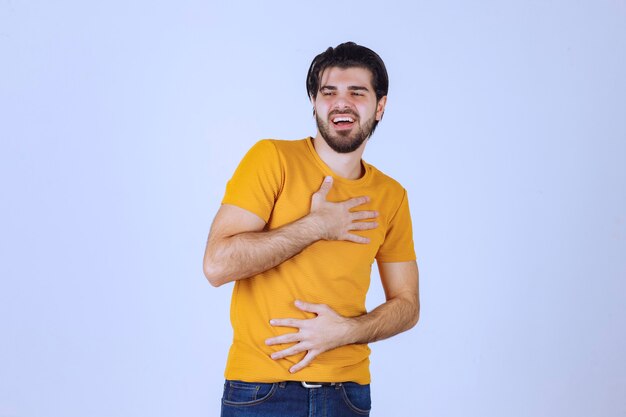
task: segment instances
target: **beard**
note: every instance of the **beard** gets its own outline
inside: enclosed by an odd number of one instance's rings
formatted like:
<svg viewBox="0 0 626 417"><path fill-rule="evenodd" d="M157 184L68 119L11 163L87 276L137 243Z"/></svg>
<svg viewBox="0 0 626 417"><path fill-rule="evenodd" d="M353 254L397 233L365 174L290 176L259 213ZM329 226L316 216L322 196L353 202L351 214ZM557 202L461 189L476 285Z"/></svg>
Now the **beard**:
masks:
<svg viewBox="0 0 626 417"><path fill-rule="evenodd" d="M364 126L359 123L360 120L355 113L342 111L341 114L352 114L355 118L354 127L350 130L332 132L329 124L332 123L330 120L333 114L341 112L334 111L329 114L328 118L329 122L325 122L316 112L315 117L318 129L320 134L331 149L338 153L351 153L360 147L365 140L371 136L375 121L375 115L365 121Z"/></svg>

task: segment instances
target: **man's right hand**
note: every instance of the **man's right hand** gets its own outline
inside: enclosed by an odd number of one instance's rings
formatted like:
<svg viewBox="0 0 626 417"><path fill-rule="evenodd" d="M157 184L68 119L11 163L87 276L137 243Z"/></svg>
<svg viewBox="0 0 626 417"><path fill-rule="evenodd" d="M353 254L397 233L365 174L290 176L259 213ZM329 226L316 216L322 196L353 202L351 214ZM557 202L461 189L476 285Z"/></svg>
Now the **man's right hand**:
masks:
<svg viewBox="0 0 626 417"><path fill-rule="evenodd" d="M333 185L333 177L327 176L318 191L312 195L311 208L309 216L320 232L321 239L328 240L342 240L365 244L371 239L351 233L351 231L366 230L370 230L377 227L378 223L374 221L362 221L373 219L378 216L378 212L374 211L364 210L350 211L354 208L364 204L370 201L369 197L365 196L357 197L340 202L331 202L326 200L328 194Z"/></svg>

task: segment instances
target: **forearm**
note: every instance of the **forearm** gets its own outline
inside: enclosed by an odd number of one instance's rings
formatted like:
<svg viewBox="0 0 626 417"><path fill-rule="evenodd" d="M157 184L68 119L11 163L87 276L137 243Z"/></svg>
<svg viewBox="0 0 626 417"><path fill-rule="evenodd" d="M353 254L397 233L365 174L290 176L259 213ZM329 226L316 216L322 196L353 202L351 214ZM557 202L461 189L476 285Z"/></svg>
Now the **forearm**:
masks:
<svg viewBox="0 0 626 417"><path fill-rule="evenodd" d="M232 236L213 239L209 238L205 255L205 273L213 285L218 286L231 281L247 278L272 268L299 253L304 249L321 238L318 228L310 216L305 216L297 221L273 230L265 231L240 233Z"/></svg>
<svg viewBox="0 0 626 417"><path fill-rule="evenodd" d="M348 339L346 344L365 344L385 339L410 329L416 324L419 318L419 303L417 294L408 295L392 298L367 314L349 319L349 330L346 335Z"/></svg>

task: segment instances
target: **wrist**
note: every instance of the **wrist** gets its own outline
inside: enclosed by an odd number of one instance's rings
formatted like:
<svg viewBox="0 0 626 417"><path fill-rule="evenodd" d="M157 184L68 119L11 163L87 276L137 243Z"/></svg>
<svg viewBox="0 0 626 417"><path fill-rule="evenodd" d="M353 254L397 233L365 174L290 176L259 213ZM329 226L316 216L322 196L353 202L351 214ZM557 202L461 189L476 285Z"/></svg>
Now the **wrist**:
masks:
<svg viewBox="0 0 626 417"><path fill-rule="evenodd" d="M359 328L360 328L358 319L354 318L346 317L345 319L345 323L343 335L343 345L356 344L360 344Z"/></svg>
<svg viewBox="0 0 626 417"><path fill-rule="evenodd" d="M301 219L306 230L306 234L310 237L313 242L325 239L327 238L324 234L319 217L316 213L311 212L307 215Z"/></svg>

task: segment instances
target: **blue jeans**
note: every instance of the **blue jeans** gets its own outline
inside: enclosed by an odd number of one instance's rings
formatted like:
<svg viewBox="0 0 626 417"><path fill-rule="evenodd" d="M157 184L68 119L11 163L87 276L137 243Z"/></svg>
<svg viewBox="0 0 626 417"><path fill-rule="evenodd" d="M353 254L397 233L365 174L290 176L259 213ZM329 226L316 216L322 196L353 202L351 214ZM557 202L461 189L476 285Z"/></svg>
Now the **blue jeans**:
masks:
<svg viewBox="0 0 626 417"><path fill-rule="evenodd" d="M369 416L371 406L370 385L361 385L350 382L316 388L306 388L299 382L290 381L275 383L251 383L226 379L222 401L221 417L311 417L315 416L338 417Z"/></svg>

